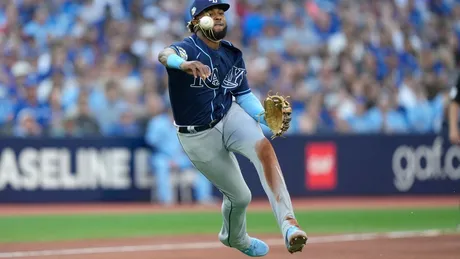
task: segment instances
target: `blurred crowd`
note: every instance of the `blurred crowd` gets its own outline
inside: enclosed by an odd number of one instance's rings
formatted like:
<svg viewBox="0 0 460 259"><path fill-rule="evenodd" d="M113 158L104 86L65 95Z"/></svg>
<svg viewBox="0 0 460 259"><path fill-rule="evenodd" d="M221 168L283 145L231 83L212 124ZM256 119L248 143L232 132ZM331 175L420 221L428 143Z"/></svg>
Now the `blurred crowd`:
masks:
<svg viewBox="0 0 460 259"><path fill-rule="evenodd" d="M294 109L291 134L355 133L423 133L440 131L450 88L456 78L457 55L460 32L460 0L284 0L227 0L233 6L226 14L229 28L228 39L244 52L250 87L261 99L271 92L289 95ZM143 136L151 118L168 110L167 82L166 71L157 59L158 52L173 42L187 37L186 22L191 19L187 11L192 1L186 0L9 0L0 2L0 134L21 137L27 136L74 137L89 136ZM158 100L163 100L165 109L158 109Z"/></svg>

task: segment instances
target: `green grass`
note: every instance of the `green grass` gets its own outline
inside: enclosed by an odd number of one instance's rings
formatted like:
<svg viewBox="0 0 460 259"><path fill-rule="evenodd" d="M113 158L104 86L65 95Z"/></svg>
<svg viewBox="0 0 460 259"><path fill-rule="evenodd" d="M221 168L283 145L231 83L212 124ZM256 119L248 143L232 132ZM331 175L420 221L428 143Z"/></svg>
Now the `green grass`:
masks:
<svg viewBox="0 0 460 259"><path fill-rule="evenodd" d="M193 213L150 214L65 215L60 215L0 217L0 242L19 242L65 240L97 238L134 237L167 234L217 234L223 221L219 212L195 212ZM346 233L434 229L452 229L460 222L460 212L457 207L452 208L418 209L368 210L297 211L296 215L300 223L308 233ZM272 212L248 212L248 232L252 234L261 233L280 233Z"/></svg>

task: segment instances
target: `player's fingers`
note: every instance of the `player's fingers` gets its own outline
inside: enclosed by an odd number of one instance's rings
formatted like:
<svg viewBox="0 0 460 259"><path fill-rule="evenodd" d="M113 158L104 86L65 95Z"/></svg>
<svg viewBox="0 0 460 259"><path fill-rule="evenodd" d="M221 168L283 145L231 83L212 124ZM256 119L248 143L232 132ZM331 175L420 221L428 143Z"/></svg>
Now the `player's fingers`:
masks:
<svg viewBox="0 0 460 259"><path fill-rule="evenodd" d="M208 77L209 77L210 73L207 71L209 71L209 67L200 62L197 62L197 66L199 67L201 74L201 75L204 79Z"/></svg>
<svg viewBox="0 0 460 259"><path fill-rule="evenodd" d="M200 75L200 76L202 79L206 79L207 78L207 74L205 72L205 66L203 65L199 65L198 67Z"/></svg>
<svg viewBox="0 0 460 259"><path fill-rule="evenodd" d="M199 77L203 79L203 74L201 68L201 63L197 62L193 65L193 67L196 72L196 77Z"/></svg>
<svg viewBox="0 0 460 259"><path fill-rule="evenodd" d="M197 67L191 66L191 68L190 68L194 76L194 78L197 78L198 74L198 72L196 68Z"/></svg>

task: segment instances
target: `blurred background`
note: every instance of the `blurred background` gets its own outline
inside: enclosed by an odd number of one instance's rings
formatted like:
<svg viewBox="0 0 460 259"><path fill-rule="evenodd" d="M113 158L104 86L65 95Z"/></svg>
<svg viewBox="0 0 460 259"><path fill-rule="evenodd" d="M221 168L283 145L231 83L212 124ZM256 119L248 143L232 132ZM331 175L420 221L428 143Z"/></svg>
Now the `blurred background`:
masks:
<svg viewBox="0 0 460 259"><path fill-rule="evenodd" d="M295 112L290 134L390 133L409 133L418 134L440 132L448 91L456 77L458 42L460 34L460 3L453 0L385 0L375 1L353 0L301 0L295 1L229 0L232 7L226 14L229 25L228 39L243 50L247 62L249 83L255 93L262 98L270 90L291 96ZM144 135L150 118L160 112L152 104L158 95L168 107L166 71L157 60L158 53L169 44L188 36L185 25L190 18L187 11L192 1L180 0L8 0L0 3L0 116L1 134L15 137L46 136L54 138L96 136L115 137Z"/></svg>
<svg viewBox="0 0 460 259"><path fill-rule="evenodd" d="M261 100L271 91L291 96L294 117L286 140L273 141L294 197L313 194L382 194L408 192L421 193L450 193L458 189L460 150L453 146L447 162L442 160L447 148L439 140L445 129L445 114L450 92L458 76L460 27L460 1L452 0L296 0L288 1L266 0L228 0L232 7L226 14L229 28L228 39L244 52L250 87ZM13 149L14 157L0 156L6 161L16 161L16 171L6 166L0 167L0 176L18 172L18 176L0 177L0 188L6 201L32 201L38 198L33 193L11 192L27 188L46 192L50 182L41 179L54 168L58 188L85 191L91 186L101 192L92 196L69 196L70 200L93 200L142 199L132 193L113 195L107 191L146 188L152 182L147 176L155 178L154 195L159 202L169 204L176 201L174 188L195 186L193 193L186 195L190 201L192 196L202 203L214 203L213 188L205 178L195 172L177 140L168 99L166 70L158 61L158 53L170 44L189 36L185 25L191 18L188 13L192 0L0 0L0 127L2 151ZM256 198L264 195L251 165L243 162L242 168ZM78 156L80 148L114 151L112 161L102 152ZM67 184L63 172L75 175L85 172L93 177L85 182L76 176L71 184ZM41 155L45 147L61 148L69 152L69 157L59 156L60 152ZM441 179L445 182L435 181L431 187L417 187L414 180ZM126 178L109 166L125 160ZM129 149L129 157L122 161L115 147ZM47 167L43 159L52 157L61 167ZM37 153L21 158L28 147L38 149ZM350 181L354 173L364 184L354 186ZM29 163L36 167L37 176L30 179ZM136 150L141 147L150 152L143 157ZM53 196L52 200L67 201L66 196ZM174 178L174 172L190 172ZM44 193L43 200L51 199ZM382 185L381 190L372 184Z"/></svg>
<svg viewBox="0 0 460 259"><path fill-rule="evenodd" d="M134 258L222 258L246 258L234 249L218 251L217 233L222 225L221 194L190 163L177 139L168 98L166 69L158 62L158 53L170 44L189 36L186 27L192 0L0 0L0 257L70 255L74 258L121 258L123 252L143 251L130 256ZM344 235L314 239L307 251L311 258L364 258L370 255L398 259L460 258L459 235L443 236L459 229L460 146L450 144L446 134L446 110L458 73L460 57L460 0L226 0L232 6L226 13L229 30L227 39L243 51L251 90L262 100L270 91L291 96L293 119L287 137L272 140L300 225L311 235L337 234ZM270 258L286 258L286 252L270 206L253 163L237 155L243 175L251 191L253 200L248 211L248 232L258 237L272 237ZM126 238L90 257L91 249L40 251L44 249L108 246L109 242L95 243L102 238ZM348 236L348 233L389 232L382 235ZM64 240L88 240L80 243L49 243ZM10 253L23 250L39 252ZM272 134L264 127L267 137Z"/></svg>

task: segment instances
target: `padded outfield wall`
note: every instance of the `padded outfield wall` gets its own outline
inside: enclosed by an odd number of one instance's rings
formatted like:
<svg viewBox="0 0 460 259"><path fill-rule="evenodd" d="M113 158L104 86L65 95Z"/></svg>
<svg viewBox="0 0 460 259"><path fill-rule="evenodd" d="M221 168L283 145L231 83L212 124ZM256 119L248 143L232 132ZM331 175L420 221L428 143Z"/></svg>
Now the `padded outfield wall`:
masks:
<svg viewBox="0 0 460 259"><path fill-rule="evenodd" d="M457 194L460 190L460 147L450 145L445 137L436 135L348 135L344 136L289 136L283 139L279 138L272 141L277 152L286 182L293 197L334 196L416 195ZM93 139L14 139L2 138L0 142L0 203L23 202L53 202L150 201L151 172L148 163L149 152L156 152L148 148L141 138ZM255 170L247 159L238 156L244 176L255 198L266 197ZM216 189L216 195L221 196Z"/></svg>

